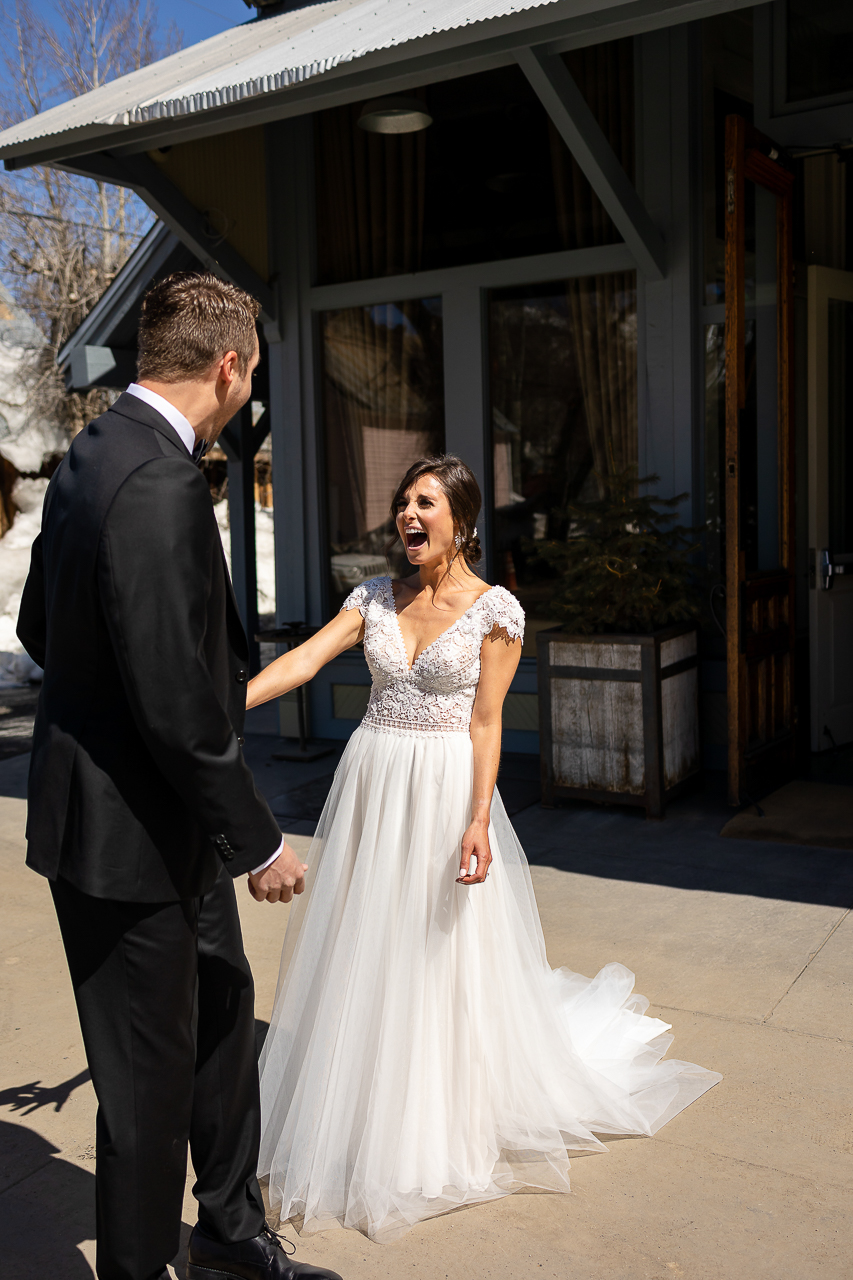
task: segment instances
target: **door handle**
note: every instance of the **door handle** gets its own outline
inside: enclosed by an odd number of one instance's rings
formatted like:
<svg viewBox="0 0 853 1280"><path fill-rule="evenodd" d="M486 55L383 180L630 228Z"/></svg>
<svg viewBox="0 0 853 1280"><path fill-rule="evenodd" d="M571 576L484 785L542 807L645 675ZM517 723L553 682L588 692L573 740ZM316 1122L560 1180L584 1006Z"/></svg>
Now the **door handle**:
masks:
<svg viewBox="0 0 853 1280"><path fill-rule="evenodd" d="M829 548L824 548L819 552L818 563L818 571L821 590L832 590L834 578L839 575L853 574L853 554L849 553L834 555Z"/></svg>

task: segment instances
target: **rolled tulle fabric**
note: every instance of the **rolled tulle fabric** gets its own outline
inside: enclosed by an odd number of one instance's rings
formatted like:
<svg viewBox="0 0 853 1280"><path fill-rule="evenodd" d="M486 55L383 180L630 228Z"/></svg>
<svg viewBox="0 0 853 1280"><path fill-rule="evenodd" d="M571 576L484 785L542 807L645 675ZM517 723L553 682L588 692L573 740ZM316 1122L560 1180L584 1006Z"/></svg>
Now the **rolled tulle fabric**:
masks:
<svg viewBox="0 0 853 1280"><path fill-rule="evenodd" d="M649 1001L632 993L634 976L620 964L608 964L592 981L566 969L550 970L526 859L496 791L492 807L492 868L485 885L456 885L463 835L469 821L473 776L473 748L468 734L396 733L361 726L346 748L310 850L306 892L293 905L272 1019L261 1060L262 1131L260 1172L269 1179L269 1199L283 1219L302 1217L301 1231L351 1226L376 1239L389 1239L424 1218L507 1194L522 1186L568 1191L568 1149L604 1150L597 1134L651 1135L722 1077L690 1063L661 1060L672 1040L667 1023L644 1016Z"/></svg>

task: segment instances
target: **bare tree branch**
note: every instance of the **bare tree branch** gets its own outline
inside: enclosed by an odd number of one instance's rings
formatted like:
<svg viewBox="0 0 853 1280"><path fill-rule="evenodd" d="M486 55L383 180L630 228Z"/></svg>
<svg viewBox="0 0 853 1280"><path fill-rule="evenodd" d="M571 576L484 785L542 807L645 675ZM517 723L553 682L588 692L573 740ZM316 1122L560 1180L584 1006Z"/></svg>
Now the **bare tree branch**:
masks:
<svg viewBox="0 0 853 1280"><path fill-rule="evenodd" d="M132 192L46 167L0 173L0 277L45 335L46 345L23 370L33 414L65 422L71 435L81 427L103 393L66 394L56 366L56 353L97 302L153 220L149 210ZM7 36L0 58L5 74L0 75L0 126L6 127L73 96L77 96L181 48L181 35L173 22L161 33L155 0L59 0L53 21L38 14L29 0L0 1L0 18Z"/></svg>

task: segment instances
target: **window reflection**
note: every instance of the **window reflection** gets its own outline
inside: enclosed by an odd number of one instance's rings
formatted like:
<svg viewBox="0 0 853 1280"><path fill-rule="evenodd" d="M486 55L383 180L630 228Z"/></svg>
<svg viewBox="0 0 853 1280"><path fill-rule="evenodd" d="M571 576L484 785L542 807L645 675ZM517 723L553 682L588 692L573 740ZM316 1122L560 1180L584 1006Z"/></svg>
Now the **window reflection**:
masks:
<svg viewBox="0 0 853 1280"><path fill-rule="evenodd" d="M396 486L409 465L421 455L444 450L444 422L441 299L432 298L328 312L321 317L323 364L323 395L331 612L336 611L349 591L360 582L389 570L385 546L393 532L388 508ZM391 551L391 573L400 574L408 563L401 549Z"/></svg>
<svg viewBox="0 0 853 1280"><path fill-rule="evenodd" d="M385 135L367 133L358 126L362 102L326 109L315 116L317 281L326 284L618 242L619 234L519 67L513 65L441 81L412 90L423 100L434 122L426 130L411 134ZM634 39L627 38L564 53L564 61L630 179L634 172Z"/></svg>
<svg viewBox="0 0 853 1280"><path fill-rule="evenodd" d="M609 476L637 460L636 285L633 271L573 280L526 290L496 291L490 295L490 383L493 443L494 557L496 580L518 594L530 618L524 653L535 654L535 632L548 624L547 604L551 591L550 570L526 550L527 539L563 538L567 531L566 503L597 499Z"/></svg>

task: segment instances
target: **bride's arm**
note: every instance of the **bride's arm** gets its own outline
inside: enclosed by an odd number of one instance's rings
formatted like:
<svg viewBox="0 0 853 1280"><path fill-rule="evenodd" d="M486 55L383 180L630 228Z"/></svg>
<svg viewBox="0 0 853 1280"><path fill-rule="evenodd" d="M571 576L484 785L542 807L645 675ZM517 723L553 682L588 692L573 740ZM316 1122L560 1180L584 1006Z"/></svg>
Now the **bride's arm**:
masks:
<svg viewBox="0 0 853 1280"><path fill-rule="evenodd" d="M522 644L520 639L513 639L501 628L496 627L483 643L481 653L481 673L473 710L470 731L473 747L473 792L471 822L463 838L459 883L470 884L483 883L492 859L488 839L491 801L496 782L500 759L503 703L519 662ZM477 857L476 873L471 877L467 874L472 855Z"/></svg>
<svg viewBox="0 0 853 1280"><path fill-rule="evenodd" d="M342 612L313 636L289 652L280 656L249 682L247 692L247 710L286 693L310 680L323 666L359 641L363 637L364 620L358 608L351 608Z"/></svg>

